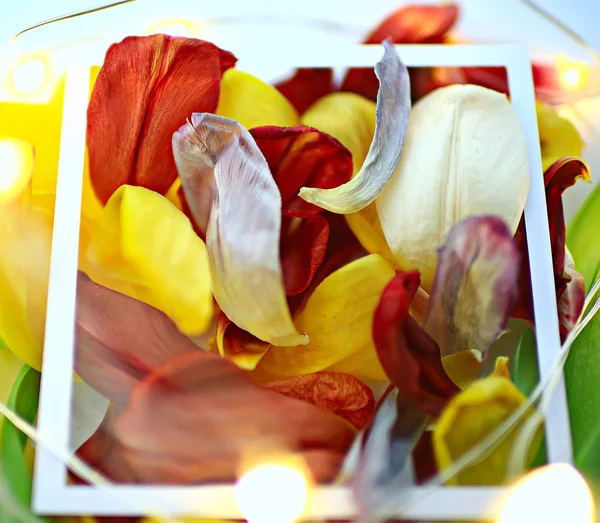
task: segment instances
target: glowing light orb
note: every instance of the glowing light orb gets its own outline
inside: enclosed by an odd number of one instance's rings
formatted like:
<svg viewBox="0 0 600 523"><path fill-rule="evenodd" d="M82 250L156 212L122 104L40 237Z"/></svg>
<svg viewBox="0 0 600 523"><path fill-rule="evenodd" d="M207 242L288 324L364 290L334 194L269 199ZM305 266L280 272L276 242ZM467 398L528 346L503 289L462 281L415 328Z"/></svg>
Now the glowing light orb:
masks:
<svg viewBox="0 0 600 523"><path fill-rule="evenodd" d="M12 72L11 76L14 87L18 92L26 94L31 94L41 89L46 83L48 76L48 64L40 57L30 59L15 66Z"/></svg>
<svg viewBox="0 0 600 523"><path fill-rule="evenodd" d="M22 192L28 183L32 174L34 161L34 154L32 145L24 141L13 138L0 139L0 201L9 201Z"/></svg>
<svg viewBox="0 0 600 523"><path fill-rule="evenodd" d="M308 495L308 483L305 474L300 470L283 464L269 463L252 468L242 475L235 488L235 497L241 513L250 523L292 523L300 517L306 506Z"/></svg>
<svg viewBox="0 0 600 523"><path fill-rule="evenodd" d="M556 62L559 81L563 88L569 91L579 91L583 90L587 82L589 74L589 67L584 63L571 60L566 55L557 55Z"/></svg>
<svg viewBox="0 0 600 523"><path fill-rule="evenodd" d="M565 464L552 464L536 470L527 475L515 485L501 510L497 523L529 523L533 522L556 523L595 523L595 516L594 501L588 485L582 477L572 466Z"/></svg>

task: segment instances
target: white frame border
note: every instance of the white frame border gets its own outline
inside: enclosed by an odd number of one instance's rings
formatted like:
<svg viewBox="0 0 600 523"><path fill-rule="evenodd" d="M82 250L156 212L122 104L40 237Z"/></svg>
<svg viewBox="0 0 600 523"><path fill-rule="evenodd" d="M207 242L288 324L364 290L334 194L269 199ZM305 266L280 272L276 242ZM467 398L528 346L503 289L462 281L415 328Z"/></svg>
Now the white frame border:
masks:
<svg viewBox="0 0 600 523"><path fill-rule="evenodd" d="M54 449L68 449L70 435L77 261L88 98L90 65L102 63L103 57L90 54L86 63L68 69L65 90L48 297L45 343L38 423L40 441L53 441ZM527 139L531 184L525 211L537 334L538 355L541 380L547 377L560 349L560 343L550 243L531 68L527 49L519 45L397 45L398 50L405 64L411 66L502 66L507 68L511 100L521 122ZM127 486L92 487L67 485L67 470L63 461L47 448L39 447L36 453L33 505L35 512L44 515L142 515L153 514L234 519L242 517L235 502L232 485L195 487ZM506 489L499 487L442 487L434 490L422 488L411 489L416 498L397 517L420 520L488 519L494 516L494 507ZM251 65L260 66L260 57L269 56L269 66L296 67L373 67L383 53L380 45L348 45L319 48L278 45L276 50L245 46L235 51L238 60L237 68L251 70ZM562 379L554 393L545 424L549 462L572 462L570 425L564 383ZM320 487L314 492L304 518L350 519L355 514L355 506L346 487Z"/></svg>

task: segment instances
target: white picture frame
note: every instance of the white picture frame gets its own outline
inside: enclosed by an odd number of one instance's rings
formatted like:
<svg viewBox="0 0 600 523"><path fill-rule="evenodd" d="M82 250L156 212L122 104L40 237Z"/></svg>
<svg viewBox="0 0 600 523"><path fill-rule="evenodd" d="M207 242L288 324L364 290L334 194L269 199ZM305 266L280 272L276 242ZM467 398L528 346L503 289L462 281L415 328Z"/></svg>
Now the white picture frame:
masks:
<svg viewBox="0 0 600 523"><path fill-rule="evenodd" d="M43 365L38 423L40 441L53 441L54 449L38 446L36 453L33 498L33 510L40 515L79 515L83 514L132 516L150 514L232 519L242 518L235 501L233 484L193 487L113 485L102 487L67 485L67 469L63 459L56 456L56 449L68 449L72 414L75 304L82 183L86 129L86 112L89 96L90 67L102 63L102 57L89 55L84 62L67 70L58 173ZM549 233L531 67L527 49L519 45L398 45L398 51L406 66L501 66L507 69L511 100L522 124L527 140L531 177L530 191L525 210L541 380L547 377L560 349L560 343ZM383 54L380 45L343 45L324 48L279 44L275 50L246 46L232 50L239 59L237 68L250 71L260 67L260 60L268 55L268 67L373 67ZM505 490L501 487L442 487L432 490L414 488L414 501L396 516L413 520L489 519L493 517L494 508ZM570 426L564 384L561 380L553 395L545 425L548 458L550 462L572 462ZM349 490L341 486L318 487L311 497L305 518L352 519L355 509Z"/></svg>

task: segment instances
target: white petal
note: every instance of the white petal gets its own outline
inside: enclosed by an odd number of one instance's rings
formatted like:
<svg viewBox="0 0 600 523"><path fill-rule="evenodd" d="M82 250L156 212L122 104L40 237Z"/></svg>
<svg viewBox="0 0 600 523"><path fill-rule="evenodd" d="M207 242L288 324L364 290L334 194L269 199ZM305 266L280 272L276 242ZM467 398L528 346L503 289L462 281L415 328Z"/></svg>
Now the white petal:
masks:
<svg viewBox="0 0 600 523"><path fill-rule="evenodd" d="M212 269L214 295L222 311L237 325L260 339L278 346L291 346L308 343L308 336L298 334L292 320L286 299L280 262L279 244L281 223L281 196L265 159L248 131L236 121L208 113L195 113L190 122L173 135L174 156L187 200L195 218L200 219L208 215L206 242ZM207 204L210 200L211 206L207 213ZM209 187L209 196L204 192Z"/></svg>

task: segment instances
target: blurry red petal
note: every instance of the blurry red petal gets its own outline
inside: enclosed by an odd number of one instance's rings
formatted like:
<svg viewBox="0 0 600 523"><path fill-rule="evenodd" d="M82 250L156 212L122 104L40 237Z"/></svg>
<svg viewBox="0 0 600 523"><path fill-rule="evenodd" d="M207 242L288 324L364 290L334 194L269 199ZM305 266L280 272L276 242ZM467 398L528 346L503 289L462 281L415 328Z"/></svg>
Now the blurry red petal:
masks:
<svg viewBox="0 0 600 523"><path fill-rule="evenodd" d="M348 374L336 372L328 372L324 371L302 376L297 376L264 384L267 388L289 397L306 401L344 418L361 430L370 420L375 404L374 396L370 388L357 378Z"/></svg>
<svg viewBox="0 0 600 523"><path fill-rule="evenodd" d="M409 314L410 304L419 287L420 279L418 270L397 274L384 290L374 316L373 329L373 338L382 366L390 379L410 401L425 412L433 416L438 416L452 396L459 390L446 374L441 363L440 349L436 343L417 323Z"/></svg>
<svg viewBox="0 0 600 523"><path fill-rule="evenodd" d="M438 473L437 465L434 456L432 438L433 431L424 431L414 448L412 454L414 466L415 478L418 484L422 484L426 482Z"/></svg>
<svg viewBox="0 0 600 523"><path fill-rule="evenodd" d="M88 110L88 141L90 176L97 196L104 204L116 189L123 184L139 185L165 194L177 176L171 148L171 137L192 112L212 112L216 110L222 73L236 62L233 56L208 42L185 38L176 38L164 35L155 35L147 37L130 37L110 47L94 87Z"/></svg>
<svg viewBox="0 0 600 523"><path fill-rule="evenodd" d="M151 306L97 284L80 272L78 278L77 290L75 370L85 381L110 400L122 404L126 402L136 384L159 366L173 357L189 352L198 352L197 348L191 340L179 331L174 323L164 314Z"/></svg>
<svg viewBox="0 0 600 523"><path fill-rule="evenodd" d="M351 153L336 139L316 129L304 126L286 128L274 126L256 127L250 131L267 162L281 193L283 203L282 212L284 216L309 217L321 213L322 209L306 202L297 195L302 187L333 188L350 181L353 169Z"/></svg>
<svg viewBox="0 0 600 523"><path fill-rule="evenodd" d="M306 290L310 284L326 253L329 236L329 221L324 217L318 215L306 220L294 218L291 220L300 220L296 227L286 235L282 230L281 251L281 260L285 289L288 296L296 295Z"/></svg>
<svg viewBox="0 0 600 523"><path fill-rule="evenodd" d="M300 115L316 101L334 90L333 79L333 70L328 68L300 68L295 71L292 77L279 83L275 86L294 106Z"/></svg>
<svg viewBox="0 0 600 523"><path fill-rule="evenodd" d="M568 332L566 328L570 321L561 317L567 310L569 317L578 316L581 311L576 310L582 303L576 286L572 290L573 304L568 304L561 298L573 276L565 272L565 258L566 254L565 237L565 224L562 200L562 193L579 179L590 180L590 174L586 164L579 157L567 156L555 162L544 174L546 198L557 300L559 307L559 318L561 330L561 337L563 341ZM512 315L526 320L533 320L533 304L531 290L531 280L524 220L522 220L515 235L515 239L520 250L522 258L519 279L519 296ZM572 273L575 268L569 268Z"/></svg>
<svg viewBox="0 0 600 523"><path fill-rule="evenodd" d="M128 404L115 424L115 435L126 449L125 460L138 476L148 482L173 483L195 483L235 480L242 459L251 451L270 450L279 448L293 452L318 451L344 453L353 440L354 432L348 423L342 419L306 402L286 397L281 394L261 388L250 379L249 375L231 362L212 353L198 352L178 357L170 361L139 385Z"/></svg>

